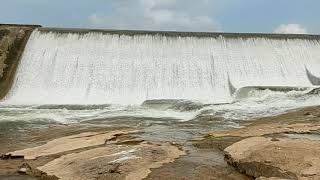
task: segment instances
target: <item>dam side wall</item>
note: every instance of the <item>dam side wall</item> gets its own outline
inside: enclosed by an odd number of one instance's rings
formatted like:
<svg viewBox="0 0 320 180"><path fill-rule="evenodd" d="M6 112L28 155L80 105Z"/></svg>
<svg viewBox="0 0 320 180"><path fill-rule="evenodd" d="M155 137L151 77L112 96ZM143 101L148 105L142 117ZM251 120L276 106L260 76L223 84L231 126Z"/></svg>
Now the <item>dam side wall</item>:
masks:
<svg viewBox="0 0 320 180"><path fill-rule="evenodd" d="M14 80L15 73L17 68L25 46L34 28L41 27L37 25L20 25L0 24L0 99L2 99L9 91Z"/></svg>

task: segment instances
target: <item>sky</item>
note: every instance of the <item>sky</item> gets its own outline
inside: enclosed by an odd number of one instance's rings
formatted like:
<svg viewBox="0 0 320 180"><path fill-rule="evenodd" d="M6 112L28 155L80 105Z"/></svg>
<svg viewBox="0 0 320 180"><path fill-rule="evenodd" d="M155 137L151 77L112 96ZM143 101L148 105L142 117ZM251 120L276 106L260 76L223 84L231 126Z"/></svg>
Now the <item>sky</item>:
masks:
<svg viewBox="0 0 320 180"><path fill-rule="evenodd" d="M161 30L174 31L233 32L282 33L299 33L320 34L320 13L319 9L320 5L320 0L1 0L0 11L0 23L38 24L48 27L92 28L103 29Z"/></svg>

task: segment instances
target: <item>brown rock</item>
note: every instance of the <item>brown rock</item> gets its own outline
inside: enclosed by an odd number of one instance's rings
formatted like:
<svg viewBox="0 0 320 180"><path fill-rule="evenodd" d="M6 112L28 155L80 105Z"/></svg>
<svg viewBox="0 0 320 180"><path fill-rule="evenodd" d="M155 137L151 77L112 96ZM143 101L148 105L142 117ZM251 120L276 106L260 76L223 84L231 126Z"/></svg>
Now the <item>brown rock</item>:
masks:
<svg viewBox="0 0 320 180"><path fill-rule="evenodd" d="M37 169L51 176L55 176L63 180L78 179L76 180L105 179L121 179L136 180L145 178L150 173L152 168L160 168L163 164L172 162L177 158L186 153L175 146L168 144L157 145L145 144L140 145L131 146L115 145L108 145L105 147L97 148L86 151L66 155L52 161Z"/></svg>
<svg viewBox="0 0 320 180"><path fill-rule="evenodd" d="M50 141L45 144L41 146L36 147L12 152L6 154L6 156L15 157L24 157L24 159L35 159L42 156L46 156L74 150L89 147L101 145L105 144L107 140L110 140L114 138L118 135L133 133L138 132L136 131L114 131L110 132L106 132L102 133L91 132L83 133L76 135L68 136L60 138Z"/></svg>
<svg viewBox="0 0 320 180"><path fill-rule="evenodd" d="M320 179L320 141L313 141L306 139L299 139L279 138L279 141L272 141L272 138L258 137L253 137L245 139L230 146L225 149L225 157L228 162L242 172L254 177L270 177L288 179L301 179L305 180L310 179Z"/></svg>
<svg viewBox="0 0 320 180"><path fill-rule="evenodd" d="M21 168L17 171L22 174L26 174L27 172L27 168Z"/></svg>

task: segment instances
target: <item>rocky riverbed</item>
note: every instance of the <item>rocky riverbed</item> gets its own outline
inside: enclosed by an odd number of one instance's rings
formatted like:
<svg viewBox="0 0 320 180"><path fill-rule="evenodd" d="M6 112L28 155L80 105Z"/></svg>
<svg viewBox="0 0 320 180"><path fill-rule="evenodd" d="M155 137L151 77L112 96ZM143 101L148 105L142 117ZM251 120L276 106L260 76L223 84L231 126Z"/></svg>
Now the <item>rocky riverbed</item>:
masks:
<svg viewBox="0 0 320 180"><path fill-rule="evenodd" d="M229 165L233 166L236 170L253 178L262 179L320 179L319 153L320 141L320 111L318 107L312 107L274 117L263 118L256 121L248 122L243 128L232 130L210 133L207 138L197 145L200 147L213 147L218 148L224 152L224 156Z"/></svg>
<svg viewBox="0 0 320 180"><path fill-rule="evenodd" d="M243 122L240 128L229 129L222 131L215 131L196 138L192 138L186 141L182 141L171 139L161 139L155 140L146 135L148 130L143 128L109 127L98 125L90 125L74 124L68 125L58 124L50 126L40 130L30 130L10 141L2 133L0 143L2 157L0 161L0 179L224 179L228 180L273 179L320 179L320 159L318 155L320 151L320 107L310 107L273 117L269 117Z"/></svg>

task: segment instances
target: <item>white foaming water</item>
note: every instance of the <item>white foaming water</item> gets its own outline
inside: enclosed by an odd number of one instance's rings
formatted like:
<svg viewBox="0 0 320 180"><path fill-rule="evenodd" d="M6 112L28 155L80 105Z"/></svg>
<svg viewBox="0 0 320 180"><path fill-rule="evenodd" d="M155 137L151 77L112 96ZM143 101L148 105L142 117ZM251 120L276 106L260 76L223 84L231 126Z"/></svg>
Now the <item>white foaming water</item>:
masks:
<svg viewBox="0 0 320 180"><path fill-rule="evenodd" d="M320 100L319 95L310 95L306 94L311 90L309 89L302 91L296 91L294 90L287 92L272 91L268 89L262 90L252 89L249 93L248 98L242 99L230 104L221 105L217 106L210 106L206 107L201 110L202 111L210 110L212 113L209 115L216 116L220 116L226 119L233 120L247 120L253 118L265 117L270 116L275 116L289 111L290 110L305 107L311 106L315 106L320 104Z"/></svg>
<svg viewBox="0 0 320 180"><path fill-rule="evenodd" d="M68 33L42 32L35 30L31 36L22 58L12 90L2 103L7 104L112 104L139 104L148 99L184 99L215 103L227 103L233 100L229 90L228 77L237 88L247 86L310 86L311 84L306 76L305 67L318 76L317 71L320 67L320 41L295 39L281 40L262 38L251 38L247 39L235 38L176 37L157 35L122 35L95 33L80 34L76 33Z"/></svg>
<svg viewBox="0 0 320 180"><path fill-rule="evenodd" d="M153 118L157 119L174 119L179 121L183 121L190 120L196 116L196 112L179 112L171 110L160 110L144 108L139 106L113 106L105 107L100 109L78 110L77 109L69 110L65 108L58 108L50 109L50 106L46 107L36 106L7 107L6 106L2 107L0 105L0 111L2 114L0 117L0 121L24 121L28 122L39 121L49 121L69 124L70 123L75 123L84 122L92 120L118 119L122 117L141 118L148 120Z"/></svg>

